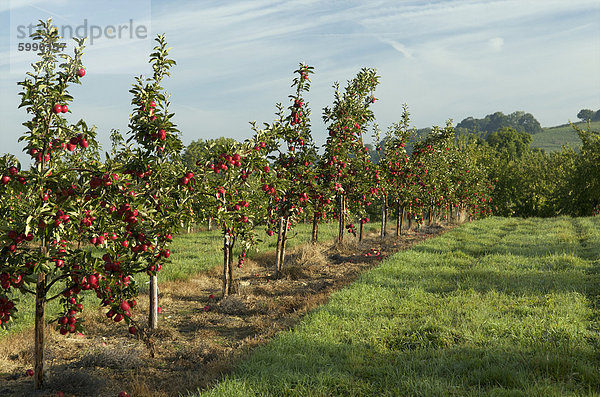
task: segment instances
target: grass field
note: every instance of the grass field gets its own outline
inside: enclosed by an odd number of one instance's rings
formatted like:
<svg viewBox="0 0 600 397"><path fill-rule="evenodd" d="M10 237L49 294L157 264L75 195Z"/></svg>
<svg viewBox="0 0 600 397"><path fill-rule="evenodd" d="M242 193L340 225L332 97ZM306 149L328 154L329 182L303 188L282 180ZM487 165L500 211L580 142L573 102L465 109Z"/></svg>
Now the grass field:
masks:
<svg viewBox="0 0 600 397"><path fill-rule="evenodd" d="M216 266L222 265L223 258L222 254L223 242L221 231L217 230L176 235L171 247L172 254L171 258L172 262L163 267L162 271L158 273L159 284L166 281L184 280L193 275ZM19 301L19 306L18 318L12 321L8 329L0 329L0 337L13 333L21 331L25 328L33 326L34 312L34 303L35 299L33 295L22 295L18 293L14 295ZM298 224L293 228L288 241L288 247L292 248L299 244L310 241L312 224ZM337 224L319 224L319 241L327 241L333 239L337 234ZM265 233L261 233L261 241L257 247L259 253L275 250L277 236L268 237ZM47 306L46 317L49 319L57 316L62 310L59 300L53 300ZM88 299L97 303L96 296L87 292ZM60 291L58 284L51 292L50 297ZM251 259L256 251L248 253ZM242 252L238 249L236 255Z"/></svg>
<svg viewBox="0 0 600 397"><path fill-rule="evenodd" d="M543 132L531 135L533 139L531 147L534 147L543 149L547 152L560 150L563 145L569 144L571 147L576 148L580 146L581 142L575 130L568 124L559 126L546 128L545 127ZM592 130L596 131L600 131L600 121L591 123ZM574 123L581 128L586 129L587 127L587 123L579 122L581 123Z"/></svg>
<svg viewBox="0 0 600 397"><path fill-rule="evenodd" d="M582 396L600 395L600 218L517 219L491 218L468 224L388 258L377 268L362 275L355 284L331 296L329 303L309 315L292 331L283 333L242 361L235 371L201 396Z"/></svg>

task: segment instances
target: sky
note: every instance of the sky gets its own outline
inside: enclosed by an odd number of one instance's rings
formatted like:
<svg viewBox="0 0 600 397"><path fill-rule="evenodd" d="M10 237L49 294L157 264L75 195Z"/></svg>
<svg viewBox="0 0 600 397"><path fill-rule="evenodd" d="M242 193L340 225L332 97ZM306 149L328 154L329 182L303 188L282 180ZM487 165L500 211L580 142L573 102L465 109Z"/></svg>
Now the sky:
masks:
<svg viewBox="0 0 600 397"><path fill-rule="evenodd" d="M24 79L35 52L18 52L18 45L29 41L21 35L24 26L52 16L55 25L74 29L87 23L87 32L91 37L92 25L101 30L111 26L129 25L142 34L113 38L98 36L88 46L83 61L87 70L81 86L73 86L70 91L75 98L66 117L73 123L83 117L88 124L96 125L100 143L109 151L111 129L127 133L128 118L133 109L129 90L136 76L151 74L147 61L155 35L164 33L177 63L164 87L170 95L170 107L184 143L223 136L242 140L252 136L249 121L272 122L276 103L287 104L293 73L300 62L313 66L312 87L306 98L312 111L313 138L320 145L326 141L326 130L321 118L323 108L333 103L333 83L339 81L342 87L363 67L376 68L381 78L373 108L381 130L400 120L402 104L408 104L413 125L418 128L442 125L450 118L456 123L469 116L481 118L498 110L508 114L518 110L532 113L544 127L575 121L580 108L600 109L600 2L596 0L383 0L225 1L107 0L100 2L64 0L0 0L0 153L12 153L28 163L18 139L25 131L21 124L29 118L24 110L17 109L20 102L18 82Z"/></svg>

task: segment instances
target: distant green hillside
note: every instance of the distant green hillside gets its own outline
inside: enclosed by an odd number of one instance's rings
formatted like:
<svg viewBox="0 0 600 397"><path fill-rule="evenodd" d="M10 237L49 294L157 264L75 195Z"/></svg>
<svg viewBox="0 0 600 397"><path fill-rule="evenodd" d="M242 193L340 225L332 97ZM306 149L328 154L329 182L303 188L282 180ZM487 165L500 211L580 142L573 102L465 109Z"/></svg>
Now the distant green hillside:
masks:
<svg viewBox="0 0 600 397"><path fill-rule="evenodd" d="M532 147L540 148L548 152L553 151L560 150L563 145L569 144L573 147L579 147L581 143L574 129L568 124L558 126L543 128L542 132L532 135L533 140L532 143ZM592 130L596 131L600 131L600 121L596 121L591 123ZM587 128L587 122L577 122L576 125L583 129Z"/></svg>
<svg viewBox="0 0 600 397"><path fill-rule="evenodd" d="M569 144L572 148L577 148L582 144L577 134L570 124L562 124L564 125L543 128L541 132L531 134L532 138L532 147L543 149L545 152L557 151L561 149L563 145ZM416 130L416 134L412 138L407 147L407 152L412 153L412 144L416 141L424 139L431 132L431 128L421 128ZM595 121L590 123L593 131L600 132L600 121ZM587 129L587 122L573 123L583 129ZM458 128L456 131L459 134L465 132L463 128L461 132ZM384 146L384 141L381 141L380 145ZM374 158L377 156L373 154Z"/></svg>

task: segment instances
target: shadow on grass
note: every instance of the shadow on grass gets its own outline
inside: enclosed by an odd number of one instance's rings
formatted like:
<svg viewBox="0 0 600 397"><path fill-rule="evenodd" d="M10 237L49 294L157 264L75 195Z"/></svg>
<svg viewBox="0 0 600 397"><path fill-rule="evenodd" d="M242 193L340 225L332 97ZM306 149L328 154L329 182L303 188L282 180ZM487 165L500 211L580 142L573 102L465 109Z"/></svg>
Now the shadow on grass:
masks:
<svg viewBox="0 0 600 397"><path fill-rule="evenodd" d="M228 388L250 391L249 395L293 395L297 396L346 395L384 396L481 395L498 392L503 395L542 396L580 393L590 390L600 390L599 367L589 364L595 362L591 351L574 350L557 352L543 351L520 351L511 348L499 349L488 347L453 346L445 348L431 348L381 351L377 346L361 343L348 344L332 341L327 343L296 337L292 334L287 334L275 343L275 349L259 349L247 363L252 367L242 366L237 373L239 377L233 376L214 390L218 394L226 394Z"/></svg>

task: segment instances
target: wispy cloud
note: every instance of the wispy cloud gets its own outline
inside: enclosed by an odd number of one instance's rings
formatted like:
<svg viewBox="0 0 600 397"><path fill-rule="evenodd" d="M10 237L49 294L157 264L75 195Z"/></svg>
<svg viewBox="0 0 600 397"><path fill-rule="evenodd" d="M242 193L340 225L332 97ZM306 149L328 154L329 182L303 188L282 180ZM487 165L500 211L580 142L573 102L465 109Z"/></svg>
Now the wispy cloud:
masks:
<svg viewBox="0 0 600 397"><path fill-rule="evenodd" d="M412 53L407 47L395 40L381 37L380 36L379 40L387 44L388 44L397 51L406 57L406 58L413 59L414 57Z"/></svg>
<svg viewBox="0 0 600 397"><path fill-rule="evenodd" d="M501 51L503 46L504 46L504 39L500 37L495 37L488 40L489 45L492 50L498 52L496 51Z"/></svg>

